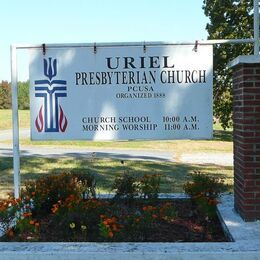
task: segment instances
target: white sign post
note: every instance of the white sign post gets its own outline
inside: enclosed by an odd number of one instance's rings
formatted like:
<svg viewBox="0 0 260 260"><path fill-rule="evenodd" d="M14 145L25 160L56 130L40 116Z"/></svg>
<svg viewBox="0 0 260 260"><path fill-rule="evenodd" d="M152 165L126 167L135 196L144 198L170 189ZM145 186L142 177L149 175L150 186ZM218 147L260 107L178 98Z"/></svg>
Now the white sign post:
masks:
<svg viewBox="0 0 260 260"><path fill-rule="evenodd" d="M19 130L18 109L18 98L17 77L17 57L16 46L12 45L10 49L11 57L11 71L12 93L12 114L13 136L13 158L14 180L14 194L15 198L19 198L20 194L20 159L19 138Z"/></svg>
<svg viewBox="0 0 260 260"><path fill-rule="evenodd" d="M136 46L127 43L119 46L108 45L74 48L75 47L51 48L46 50L36 49L31 49L30 75L31 136L33 140L118 140L141 139L210 139L212 135L212 45L202 45L198 47L193 45L163 45L149 46L149 44Z"/></svg>

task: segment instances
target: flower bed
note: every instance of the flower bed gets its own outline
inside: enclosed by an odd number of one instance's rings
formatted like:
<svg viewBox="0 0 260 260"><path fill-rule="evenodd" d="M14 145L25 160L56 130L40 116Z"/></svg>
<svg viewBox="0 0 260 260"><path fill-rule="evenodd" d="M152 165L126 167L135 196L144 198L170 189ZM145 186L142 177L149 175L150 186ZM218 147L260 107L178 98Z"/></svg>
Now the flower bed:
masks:
<svg viewBox="0 0 260 260"><path fill-rule="evenodd" d="M13 199L0 202L0 213L2 228L5 234L0 240L5 241L43 241L94 242L215 242L228 241L223 232L216 214L217 195L216 188L220 183L206 179L206 184L204 182L205 194L201 188L197 194L193 188L199 189L198 178L195 182L187 183L186 188L187 192L193 193L191 199L180 200L158 199L160 176L156 175L143 176L140 180L126 174L115 181L115 196L111 199L97 199L95 192L95 182L92 176L64 174L55 176L49 176L27 184L26 188L22 193L22 198L17 200ZM205 181L204 176L197 175L200 180Z"/></svg>

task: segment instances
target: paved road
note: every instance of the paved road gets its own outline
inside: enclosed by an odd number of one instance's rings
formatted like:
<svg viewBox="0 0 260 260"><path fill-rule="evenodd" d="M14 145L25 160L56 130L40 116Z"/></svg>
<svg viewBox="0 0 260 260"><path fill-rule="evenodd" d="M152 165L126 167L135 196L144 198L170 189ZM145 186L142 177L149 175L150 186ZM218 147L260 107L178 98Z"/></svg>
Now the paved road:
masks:
<svg viewBox="0 0 260 260"><path fill-rule="evenodd" d="M125 160L138 160L161 161L167 161L172 162L176 161L174 152L168 151L135 150L121 149L80 148L49 147L40 147L42 146L34 147L36 146L31 147L21 147L20 151L22 156L36 156L54 158L70 157L87 158L111 158ZM227 166L233 166L233 153L192 153L190 154L182 154L178 160L178 162L188 164L186 163L199 164L213 164ZM8 140L12 139L12 132L9 130L5 130L0 132L0 157L8 157L12 156L12 149L11 145L2 144L1 141ZM24 138L29 137L30 133L28 129L20 129L20 138Z"/></svg>
<svg viewBox="0 0 260 260"><path fill-rule="evenodd" d="M169 152L155 152L140 150L125 150L105 149L85 148L79 149L81 148L65 148L61 147L55 148L49 147L51 148L45 147L22 147L20 150L21 156L36 156L54 158L74 157L83 158L94 158L92 157L101 158L112 158L124 160L125 159L139 160L162 161L173 161L173 154ZM4 146L0 144L0 156L4 157L8 157L12 156L12 148L9 146Z"/></svg>

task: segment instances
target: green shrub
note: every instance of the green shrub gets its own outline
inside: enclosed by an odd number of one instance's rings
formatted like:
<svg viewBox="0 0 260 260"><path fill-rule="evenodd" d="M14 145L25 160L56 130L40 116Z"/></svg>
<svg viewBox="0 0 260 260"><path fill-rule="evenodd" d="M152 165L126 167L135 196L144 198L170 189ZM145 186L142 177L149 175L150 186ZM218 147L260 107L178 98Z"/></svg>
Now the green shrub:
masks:
<svg viewBox="0 0 260 260"><path fill-rule="evenodd" d="M116 178L113 185L113 189L115 189L115 193L116 193L115 197L117 198L121 198L132 199L136 196L138 195L138 183L137 178L128 172L126 172L121 176Z"/></svg>
<svg viewBox="0 0 260 260"><path fill-rule="evenodd" d="M157 174L146 174L141 178L140 179L140 188L139 186L140 193L143 198L154 199L158 198L158 196L160 189L161 175Z"/></svg>
<svg viewBox="0 0 260 260"><path fill-rule="evenodd" d="M51 230L53 229L58 230L60 236L66 239L71 239L75 241L85 239L92 236L92 234L98 233L98 226L100 222L100 215L106 213L107 208L107 203L103 201L95 199L88 199L78 198L73 195L71 195L63 201L59 201L58 203L53 205L52 209L53 217L51 221L49 226Z"/></svg>
<svg viewBox="0 0 260 260"><path fill-rule="evenodd" d="M63 173L63 174L47 176L40 178L35 181L31 181L27 183L24 190L22 190L22 197L31 197L33 201L33 210L36 214L49 213L51 210L53 205L59 201L63 201L71 195L73 195L78 198L82 198L95 197L95 183L94 176L90 174L79 174Z"/></svg>
<svg viewBox="0 0 260 260"><path fill-rule="evenodd" d="M190 195L192 200L194 200L198 205L201 210L210 218L215 216L216 214L216 206L219 202L218 198L219 198L221 193L225 191L226 191L227 188L222 179L218 178L211 177L200 172L196 172L192 174L191 173L192 181L187 182L184 186L184 190L186 194Z"/></svg>
<svg viewBox="0 0 260 260"><path fill-rule="evenodd" d="M115 190L116 196L114 197L119 198L133 199L135 197L140 197L146 199L154 199L158 198L158 196L160 188L161 176L158 174L146 174L140 177L136 177L128 172L126 173L125 173L121 176L116 178L114 182L113 187Z"/></svg>

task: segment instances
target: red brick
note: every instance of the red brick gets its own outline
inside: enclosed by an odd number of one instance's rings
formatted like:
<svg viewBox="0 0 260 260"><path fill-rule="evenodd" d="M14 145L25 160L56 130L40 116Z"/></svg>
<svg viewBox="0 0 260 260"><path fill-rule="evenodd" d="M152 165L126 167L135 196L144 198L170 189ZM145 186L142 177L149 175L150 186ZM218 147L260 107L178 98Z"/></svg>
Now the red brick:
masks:
<svg viewBox="0 0 260 260"><path fill-rule="evenodd" d="M244 81L247 82L251 82L260 81L260 76L254 75L244 75L243 78Z"/></svg>
<svg viewBox="0 0 260 260"><path fill-rule="evenodd" d="M245 200L251 199L255 199L255 193L253 192L243 192L242 196L241 194L242 202L243 203L245 203Z"/></svg>
<svg viewBox="0 0 260 260"><path fill-rule="evenodd" d="M251 206L247 205L243 205L242 207L244 211L255 211L256 210L255 206L249 205Z"/></svg>
<svg viewBox="0 0 260 260"><path fill-rule="evenodd" d="M260 205L260 199L257 199L254 198L250 199L246 199L243 201L244 205L253 205L251 204L256 205Z"/></svg>
<svg viewBox="0 0 260 260"><path fill-rule="evenodd" d="M247 180L247 178L244 182L244 187L254 187L256 183L255 182L254 180ZM254 198L254 193L250 195L253 195Z"/></svg>
<svg viewBox="0 0 260 260"><path fill-rule="evenodd" d="M244 75L247 74L255 74L255 68L243 68L241 71Z"/></svg>
<svg viewBox="0 0 260 260"><path fill-rule="evenodd" d="M260 219L260 64L241 64L233 68L233 109L234 131L233 135L234 141L234 185L235 207L244 220L251 220Z"/></svg>
<svg viewBox="0 0 260 260"><path fill-rule="evenodd" d="M258 100L244 100L243 102L239 101L235 101L239 103L238 105L240 105L240 103L243 103L243 105L248 106L259 106L260 105L260 101ZM235 103L234 105L236 105Z"/></svg>
<svg viewBox="0 0 260 260"><path fill-rule="evenodd" d="M257 191L257 187L255 185L251 186L245 186L244 184L243 189L244 193L245 191L244 197L254 198L254 195L251 194L254 194L255 191Z"/></svg>
<svg viewBox="0 0 260 260"><path fill-rule="evenodd" d="M255 112L256 111L254 107L247 106L243 106L242 108L241 106L241 111L244 112ZM254 113L253 115L255 115Z"/></svg>
<svg viewBox="0 0 260 260"><path fill-rule="evenodd" d="M242 93L259 94L260 92L260 88L254 87L246 87L248 88L244 88Z"/></svg>

